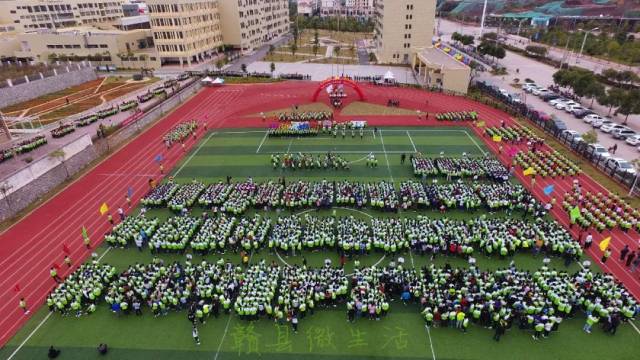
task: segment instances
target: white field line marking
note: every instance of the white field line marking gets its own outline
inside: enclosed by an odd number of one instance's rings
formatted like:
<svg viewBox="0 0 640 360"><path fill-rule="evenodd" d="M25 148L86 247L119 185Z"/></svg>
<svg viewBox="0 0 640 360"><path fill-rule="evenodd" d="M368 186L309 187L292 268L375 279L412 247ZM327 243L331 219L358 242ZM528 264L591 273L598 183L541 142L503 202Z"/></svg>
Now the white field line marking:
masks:
<svg viewBox="0 0 640 360"><path fill-rule="evenodd" d="M347 162L350 164L352 164L360 162L366 159L371 153L368 154L361 158L353 161Z"/></svg>
<svg viewBox="0 0 640 360"><path fill-rule="evenodd" d="M256 155L257 154L261 151L260 150L264 143L267 138L268 134L268 132L265 132L264 137L263 137L261 142L260 142L259 146L256 151Z"/></svg>
<svg viewBox="0 0 640 360"><path fill-rule="evenodd" d="M640 329L632 322L634 321L629 321L629 322L631 325L635 330L639 335L640 333Z"/></svg>
<svg viewBox="0 0 640 360"><path fill-rule="evenodd" d="M414 141L413 141L409 131L407 129L406 133L410 141L413 148L414 152L417 152L416 145L415 147Z"/></svg>
<svg viewBox="0 0 640 360"><path fill-rule="evenodd" d="M46 316L36 327L25 339L7 359L7 360L11 360L24 346L30 339L44 324L51 316L54 312L49 312ZM99 263L103 258L112 248L113 247L108 247L105 251L97 260Z"/></svg>
<svg viewBox="0 0 640 360"><path fill-rule="evenodd" d="M225 338L228 331L229 326L232 318L233 317L231 313L230 315L229 313L228 318L224 331L224 332L218 347L215 355L214 360L217 360L222 346Z"/></svg>
<svg viewBox="0 0 640 360"><path fill-rule="evenodd" d="M328 152L338 154L384 154L386 151L376 151L378 150L371 151L367 150L359 151L343 151L332 149L334 150L314 151L303 151L303 153L308 154L325 154ZM396 151L392 150L385 153L390 154L398 154L407 153L407 151ZM283 154L283 152L272 151L274 152L267 152L264 154Z"/></svg>
<svg viewBox="0 0 640 360"><path fill-rule="evenodd" d="M156 175L154 174L136 174L118 173L103 173L98 175L103 176L117 176L136 177L152 177Z"/></svg>
<svg viewBox="0 0 640 360"><path fill-rule="evenodd" d="M291 146L293 141L293 138L292 138L289 143L286 153L288 154L290 151Z"/></svg>
<svg viewBox="0 0 640 360"><path fill-rule="evenodd" d="M215 355L214 360L217 360L222 346L224 342L224 340L228 332L228 330L232 317L233 319L233 315L231 312L228 316L228 318L223 335L220 342ZM248 264L250 264L251 263L254 252L252 251L249 259Z"/></svg>
<svg viewBox="0 0 640 360"><path fill-rule="evenodd" d="M436 360L435 352L433 346L433 344L430 333L430 330L428 326L425 326L428 334L428 337L432 354L433 360Z"/></svg>
<svg viewBox="0 0 640 360"><path fill-rule="evenodd" d="M395 182L393 177L389 162L388 157L384 143L383 137L382 134L382 130L380 130L380 138L383 149L383 151L386 161L389 174L390 177L393 184Z"/></svg>
<svg viewBox="0 0 640 360"><path fill-rule="evenodd" d="M473 137L466 131L463 132L467 135L467 136L475 145L480 151L483 155L486 155L487 153L486 151L482 149Z"/></svg>
<svg viewBox="0 0 640 360"><path fill-rule="evenodd" d="M178 175L183 169L187 164L189 164L192 159L200 150L210 139L213 135L217 134L217 132L213 132L208 136L206 140L201 143L198 147L189 157L174 174L175 177L179 176Z"/></svg>
<svg viewBox="0 0 640 360"><path fill-rule="evenodd" d="M51 316L54 313L50 311L47 315L37 326L27 337L16 349L7 359L7 360L11 360L21 349L26 343L39 329Z"/></svg>

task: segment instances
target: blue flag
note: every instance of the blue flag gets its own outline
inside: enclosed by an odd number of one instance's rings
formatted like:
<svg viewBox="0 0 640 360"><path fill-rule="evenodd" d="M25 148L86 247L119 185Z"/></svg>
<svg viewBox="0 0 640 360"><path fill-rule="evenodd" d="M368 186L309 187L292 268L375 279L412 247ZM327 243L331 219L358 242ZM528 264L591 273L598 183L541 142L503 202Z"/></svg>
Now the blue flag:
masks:
<svg viewBox="0 0 640 360"><path fill-rule="evenodd" d="M155 161L158 162L162 162L163 158L161 154L159 154L155 157Z"/></svg>
<svg viewBox="0 0 640 360"><path fill-rule="evenodd" d="M134 192L134 189L130 186L129 185L127 192L128 197L131 198Z"/></svg>
<svg viewBox="0 0 640 360"><path fill-rule="evenodd" d="M543 191L545 195L550 195L554 190L554 185L553 184L546 186Z"/></svg>

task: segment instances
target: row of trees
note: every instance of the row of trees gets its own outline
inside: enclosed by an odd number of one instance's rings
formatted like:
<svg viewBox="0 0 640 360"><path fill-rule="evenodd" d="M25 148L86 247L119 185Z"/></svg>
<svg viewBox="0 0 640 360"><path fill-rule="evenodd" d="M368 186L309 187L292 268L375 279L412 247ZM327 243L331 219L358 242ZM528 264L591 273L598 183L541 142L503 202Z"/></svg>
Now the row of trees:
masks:
<svg viewBox="0 0 640 360"><path fill-rule="evenodd" d="M373 32L374 28L374 23L372 19L363 20L355 17L320 17L316 16L310 17L303 17L299 16L295 19L292 19L292 24L295 23L302 29L321 29L333 31L356 32Z"/></svg>
<svg viewBox="0 0 640 360"><path fill-rule="evenodd" d="M605 58L630 64L640 64L640 42L635 39L633 35L621 30L614 32L602 31L589 34L585 43L584 52L589 55ZM546 31L538 29L534 30L528 30L523 35L529 37L533 37L534 40L547 44L564 48L568 44L569 50L580 51L584 35L584 31L574 32L568 31L562 28L556 27ZM586 29L590 29L594 27L583 27Z"/></svg>
<svg viewBox="0 0 640 360"><path fill-rule="evenodd" d="M457 32L454 32L451 37L453 41L455 41L465 46L470 45L474 43L474 36L472 35L464 35Z"/></svg>
<svg viewBox="0 0 640 360"><path fill-rule="evenodd" d="M581 98L591 99L591 106L596 98L601 105L609 107L609 115L615 107L615 114L620 114L625 115L624 125L627 123L629 115L636 114L640 114L640 90L635 88L624 88L615 86L607 88L601 83L597 75L590 71L580 68L558 70L553 76L554 83L559 86L571 89L575 95Z"/></svg>

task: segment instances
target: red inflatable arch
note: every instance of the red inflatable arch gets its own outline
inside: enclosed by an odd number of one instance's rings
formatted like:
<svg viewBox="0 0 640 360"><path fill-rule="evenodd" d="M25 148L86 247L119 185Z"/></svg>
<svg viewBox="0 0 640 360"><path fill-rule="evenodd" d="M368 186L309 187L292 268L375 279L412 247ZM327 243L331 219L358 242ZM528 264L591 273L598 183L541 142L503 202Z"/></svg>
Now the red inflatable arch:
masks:
<svg viewBox="0 0 640 360"><path fill-rule="evenodd" d="M365 101L364 95L361 89L358 84L354 81L346 78L335 77L331 78L325 80L321 82L316 90L313 95L312 101L316 102L320 93L328 87L331 86L335 87L341 85L345 85L355 90L359 97L361 101Z"/></svg>

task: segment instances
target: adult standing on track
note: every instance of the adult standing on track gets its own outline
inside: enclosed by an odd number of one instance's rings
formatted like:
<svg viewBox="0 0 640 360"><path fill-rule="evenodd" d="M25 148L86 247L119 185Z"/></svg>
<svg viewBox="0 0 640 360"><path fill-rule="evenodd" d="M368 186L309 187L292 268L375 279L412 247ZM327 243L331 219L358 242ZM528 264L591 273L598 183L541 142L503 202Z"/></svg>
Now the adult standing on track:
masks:
<svg viewBox="0 0 640 360"><path fill-rule="evenodd" d="M629 252L630 250L628 244L625 244L625 245L622 250L621 249L619 260L623 262Z"/></svg>

